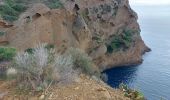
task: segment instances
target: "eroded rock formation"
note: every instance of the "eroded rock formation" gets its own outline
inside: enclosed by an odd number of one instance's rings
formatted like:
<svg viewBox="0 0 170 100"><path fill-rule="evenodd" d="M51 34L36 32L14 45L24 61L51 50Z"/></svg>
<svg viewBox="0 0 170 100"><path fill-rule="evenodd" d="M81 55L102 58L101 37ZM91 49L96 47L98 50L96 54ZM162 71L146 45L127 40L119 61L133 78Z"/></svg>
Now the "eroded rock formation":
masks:
<svg viewBox="0 0 170 100"><path fill-rule="evenodd" d="M144 43L140 35L140 29L137 20L138 18L136 13L130 8L128 0L61 0L65 8L59 9L50 9L43 4L36 4L31 8L21 15L18 21L14 22L12 26L8 28L6 37L10 45L22 50L33 47L35 45L40 42L46 42L50 44L54 44L58 50L62 52L68 48L73 47L80 48L91 56L94 60L95 64L99 66L101 70L116 66L129 65L134 64L138 64L142 62L142 55L147 51L149 51L149 49Z"/></svg>

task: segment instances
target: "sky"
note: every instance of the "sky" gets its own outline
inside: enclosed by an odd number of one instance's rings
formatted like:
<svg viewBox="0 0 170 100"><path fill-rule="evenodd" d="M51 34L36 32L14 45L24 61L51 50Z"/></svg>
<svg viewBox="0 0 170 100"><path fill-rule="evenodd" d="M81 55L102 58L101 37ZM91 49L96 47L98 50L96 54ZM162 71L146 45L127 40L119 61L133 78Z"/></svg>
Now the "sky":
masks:
<svg viewBox="0 0 170 100"><path fill-rule="evenodd" d="M129 0L132 6L133 5L170 5L170 0Z"/></svg>

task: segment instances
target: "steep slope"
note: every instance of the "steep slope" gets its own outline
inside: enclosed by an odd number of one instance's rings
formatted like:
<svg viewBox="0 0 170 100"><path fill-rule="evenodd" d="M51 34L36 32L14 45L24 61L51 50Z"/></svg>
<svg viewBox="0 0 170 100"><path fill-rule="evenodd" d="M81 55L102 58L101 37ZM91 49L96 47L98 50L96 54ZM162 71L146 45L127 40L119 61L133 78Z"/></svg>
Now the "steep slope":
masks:
<svg viewBox="0 0 170 100"><path fill-rule="evenodd" d="M142 56L145 52L150 50L144 43L140 35L140 30L139 26L137 22L137 14L130 8L128 0L63 0L61 1L64 7L60 9L51 9L44 5L40 3L32 5L32 7L22 14L18 20L14 22L12 27L8 28L6 37L8 41L10 46L14 46L20 50L24 50L32 47L39 42L46 42L50 44L54 44L58 49L59 52L64 52L67 48L72 47L80 48L91 56L94 60L95 64L99 66L101 70L116 66L129 65L134 64L138 64L142 62Z"/></svg>

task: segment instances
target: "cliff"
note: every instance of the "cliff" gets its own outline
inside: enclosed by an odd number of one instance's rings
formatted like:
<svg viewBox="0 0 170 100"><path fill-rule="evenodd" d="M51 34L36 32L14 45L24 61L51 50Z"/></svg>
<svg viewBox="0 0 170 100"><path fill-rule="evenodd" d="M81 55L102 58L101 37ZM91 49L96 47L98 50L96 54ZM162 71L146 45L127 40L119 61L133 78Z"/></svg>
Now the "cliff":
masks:
<svg viewBox="0 0 170 100"><path fill-rule="evenodd" d="M149 51L149 49L144 43L140 35L140 28L137 22L138 17L136 13L130 8L128 0L62 0L63 7L58 9L50 9L45 5L41 3L37 3L32 5L27 11L21 14L18 20L8 25L6 22L1 21L2 24L0 24L1 29L5 30L6 33L2 40L0 37L0 42L5 41L9 45L17 48L20 50L25 50L34 46L40 42L45 42L50 44L54 44L57 48L59 52L64 52L67 48L72 47L80 48L93 58L94 63L102 70L110 68L116 66L130 65L134 64L138 64L142 62L142 55L147 51Z"/></svg>

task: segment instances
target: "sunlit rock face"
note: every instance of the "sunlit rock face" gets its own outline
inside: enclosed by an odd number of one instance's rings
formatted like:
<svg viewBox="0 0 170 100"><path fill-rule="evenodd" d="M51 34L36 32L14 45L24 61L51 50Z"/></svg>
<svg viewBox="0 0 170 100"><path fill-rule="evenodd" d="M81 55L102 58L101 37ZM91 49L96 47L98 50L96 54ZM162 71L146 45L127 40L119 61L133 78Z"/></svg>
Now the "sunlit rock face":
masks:
<svg viewBox="0 0 170 100"><path fill-rule="evenodd" d="M147 46L146 46L141 38L140 33L140 28L137 22L137 14L130 8L128 0L62 0L63 5L64 7L60 9L50 9L43 4L34 4L33 6L20 16L20 18L14 23L12 27L8 28L6 37L9 42L9 45L16 47L20 50L24 50L33 46L40 42L45 42L56 45L58 52L64 52L67 48L72 47L80 48L92 57L95 64L98 65L101 70L117 66L136 64L142 63L142 56L145 52L149 50Z"/></svg>

